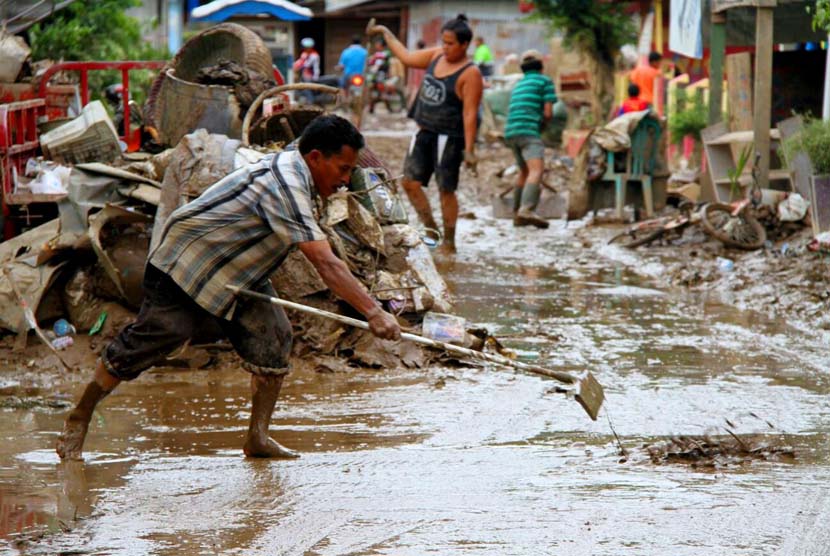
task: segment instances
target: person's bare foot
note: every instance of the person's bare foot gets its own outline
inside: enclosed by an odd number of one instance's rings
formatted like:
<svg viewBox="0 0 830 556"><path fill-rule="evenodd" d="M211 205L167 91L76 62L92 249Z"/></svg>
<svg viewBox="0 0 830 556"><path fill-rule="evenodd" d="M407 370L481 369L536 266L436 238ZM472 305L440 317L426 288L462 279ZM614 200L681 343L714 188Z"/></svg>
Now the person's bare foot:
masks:
<svg viewBox="0 0 830 556"><path fill-rule="evenodd" d="M70 419L65 421L63 430L56 443L56 451L61 459L78 460L83 460L83 456L82 451L85 438L88 428L88 421Z"/></svg>
<svg viewBox="0 0 830 556"><path fill-rule="evenodd" d="M268 436L264 441L255 437L249 437L244 445L243 450L247 457L267 458L295 459L300 457L300 454L281 445Z"/></svg>

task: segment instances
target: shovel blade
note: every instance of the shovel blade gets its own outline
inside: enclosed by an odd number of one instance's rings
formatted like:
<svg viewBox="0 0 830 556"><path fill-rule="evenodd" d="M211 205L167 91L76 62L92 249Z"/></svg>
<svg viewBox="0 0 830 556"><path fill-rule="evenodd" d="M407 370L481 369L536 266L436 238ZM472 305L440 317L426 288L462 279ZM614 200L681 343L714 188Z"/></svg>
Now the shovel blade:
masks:
<svg viewBox="0 0 830 556"><path fill-rule="evenodd" d="M592 420L596 421L600 409L604 400L604 390L602 386L590 372L585 372L579 379L575 399L585 410Z"/></svg>

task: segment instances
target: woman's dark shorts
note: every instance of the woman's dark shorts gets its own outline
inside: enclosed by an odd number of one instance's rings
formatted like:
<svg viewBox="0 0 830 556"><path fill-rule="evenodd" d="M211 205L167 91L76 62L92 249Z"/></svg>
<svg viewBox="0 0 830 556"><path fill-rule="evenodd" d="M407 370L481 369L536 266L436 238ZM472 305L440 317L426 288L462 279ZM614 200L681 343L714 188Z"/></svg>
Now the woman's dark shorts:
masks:
<svg viewBox="0 0 830 556"><path fill-rule="evenodd" d="M425 188L434 172L437 184L441 191L450 192L456 191L459 182L460 168L464 158L464 138L444 135L422 129L413 137L405 163L404 168L405 175L408 179L420 182Z"/></svg>
<svg viewBox="0 0 830 556"><path fill-rule="evenodd" d="M189 340L195 343L211 342L227 337L244 362L243 367L254 374L267 375L279 375L288 373L287 365L292 346L291 324L281 307L256 299L240 297L231 320L219 318L202 308L165 273L149 264L145 268L144 285L145 296L135 322L125 327L101 354L106 369L113 376L122 380L133 380L150 367L163 364L168 355ZM252 289L268 295L275 295L272 285L267 280Z"/></svg>

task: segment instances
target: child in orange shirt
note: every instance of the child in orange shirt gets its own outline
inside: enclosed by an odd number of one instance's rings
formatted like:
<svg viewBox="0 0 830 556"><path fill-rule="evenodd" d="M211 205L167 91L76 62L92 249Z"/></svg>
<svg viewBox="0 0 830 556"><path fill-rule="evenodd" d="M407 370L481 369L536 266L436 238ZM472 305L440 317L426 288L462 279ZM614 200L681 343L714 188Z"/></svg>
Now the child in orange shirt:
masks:
<svg viewBox="0 0 830 556"><path fill-rule="evenodd" d="M640 88L635 84L630 84L628 88L628 97L622 104L617 112L617 116L620 116L626 113L640 111L647 109L650 105L648 102L640 97Z"/></svg>

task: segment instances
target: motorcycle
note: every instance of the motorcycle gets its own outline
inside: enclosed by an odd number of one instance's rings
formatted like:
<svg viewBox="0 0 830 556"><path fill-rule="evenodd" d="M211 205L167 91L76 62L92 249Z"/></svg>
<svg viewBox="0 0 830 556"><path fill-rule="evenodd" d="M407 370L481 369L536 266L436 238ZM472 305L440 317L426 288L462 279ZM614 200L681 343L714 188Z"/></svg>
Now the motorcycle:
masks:
<svg viewBox="0 0 830 556"><path fill-rule="evenodd" d="M362 99L363 89L365 82L363 75L356 74L349 77L345 84L344 103L347 108L352 112L356 112L361 105Z"/></svg>
<svg viewBox="0 0 830 556"><path fill-rule="evenodd" d="M395 76L388 78L386 72L382 71L369 74L369 112L374 113L375 107L378 103L382 102L386 107L389 113L397 113L406 109L406 98L399 77Z"/></svg>
<svg viewBox="0 0 830 556"><path fill-rule="evenodd" d="M125 131L124 120L123 84L114 84L106 87L104 91L104 96L113 111L113 123L119 135L124 135ZM130 125L133 130L140 128L143 124L143 117L141 108L131 97L128 102L130 113Z"/></svg>

